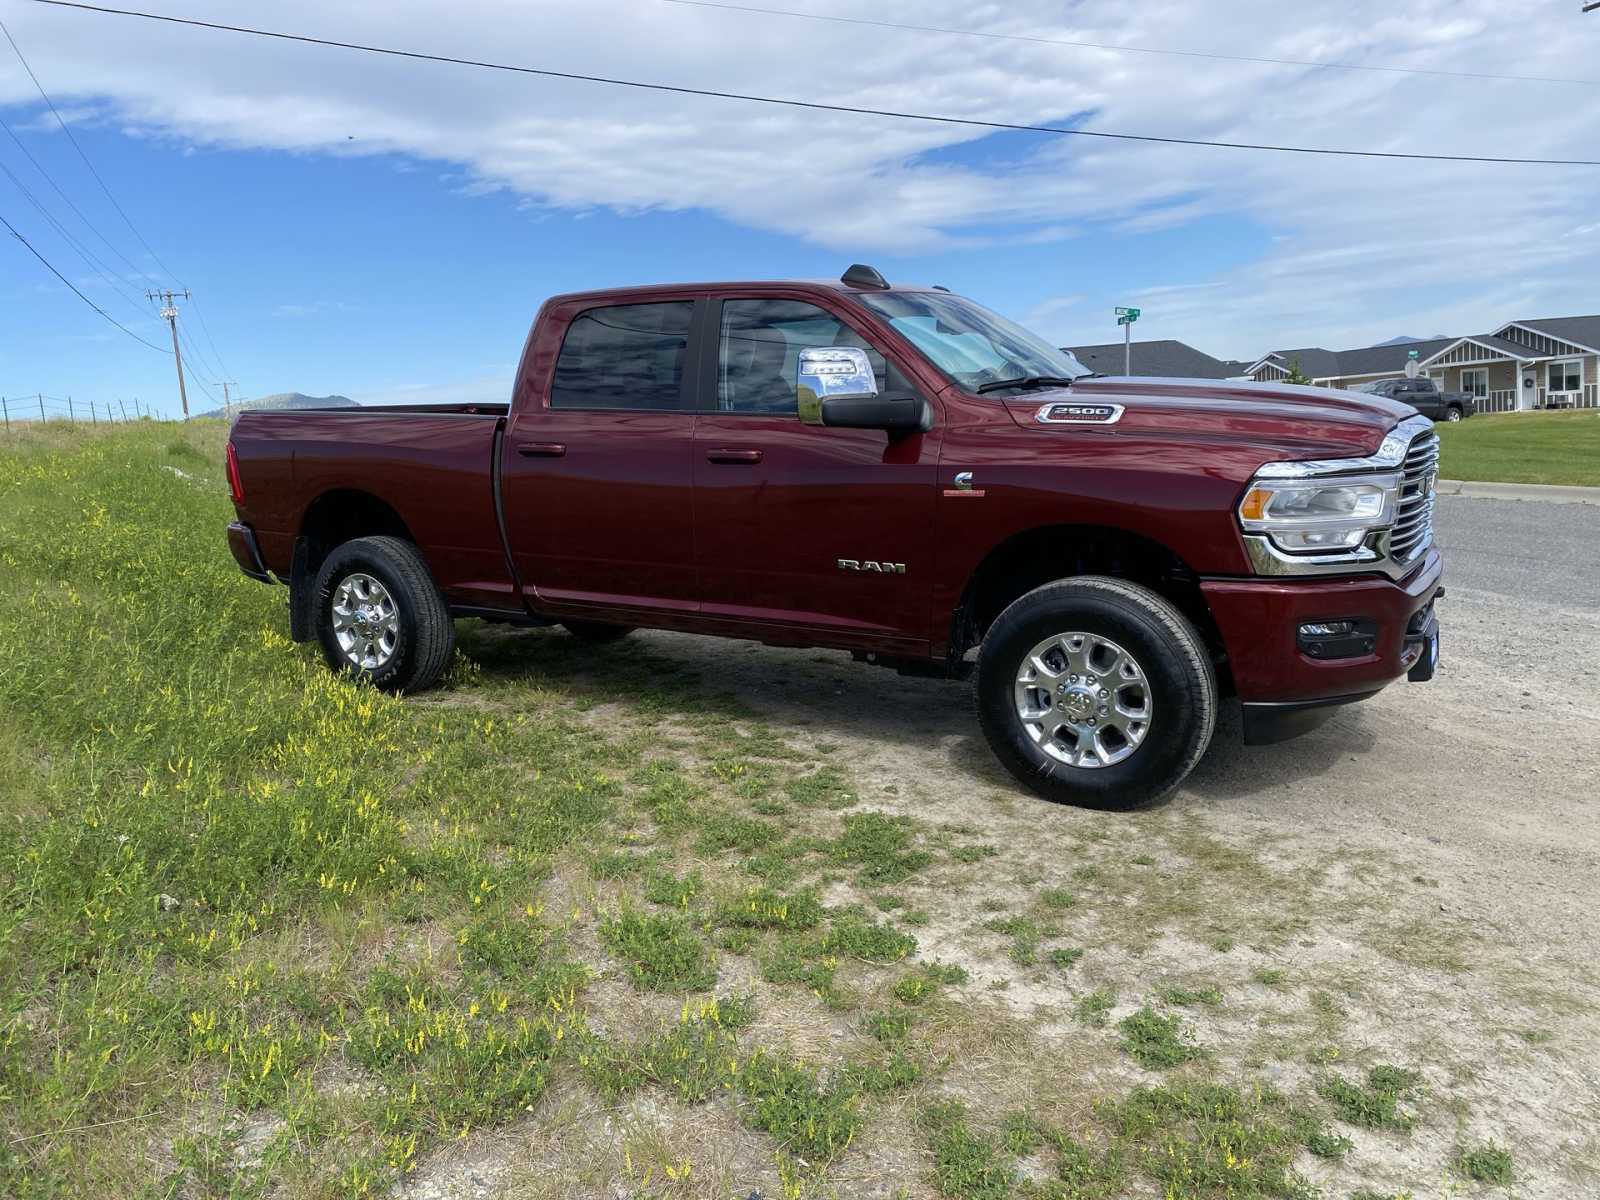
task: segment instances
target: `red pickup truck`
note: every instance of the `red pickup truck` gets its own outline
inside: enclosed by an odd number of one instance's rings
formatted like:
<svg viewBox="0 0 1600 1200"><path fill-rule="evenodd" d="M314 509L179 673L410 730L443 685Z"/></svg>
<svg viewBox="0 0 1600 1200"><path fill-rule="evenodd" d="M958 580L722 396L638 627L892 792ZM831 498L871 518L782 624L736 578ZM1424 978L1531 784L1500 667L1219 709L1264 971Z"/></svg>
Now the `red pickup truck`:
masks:
<svg viewBox="0 0 1600 1200"><path fill-rule="evenodd" d="M999 759L1021 781L1047 798L1099 806L1133 806L1177 785L1211 740L1220 697L1237 696L1249 743L1288 738L1400 677L1430 679L1437 659L1441 562L1431 534L1438 445L1430 422L1396 401L1337 390L1205 380L1087 379L1074 359L1004 318L943 288L892 287L873 269L856 265L838 281L665 285L555 296L539 310L508 403L242 413L231 431L226 463L238 520L227 529L233 556L252 579L288 582L291 636L320 642L328 663L387 690L417 691L436 680L454 648L454 618L564 626L581 639L604 643L638 626L852 651L859 660L911 673L973 678L979 722Z"/></svg>

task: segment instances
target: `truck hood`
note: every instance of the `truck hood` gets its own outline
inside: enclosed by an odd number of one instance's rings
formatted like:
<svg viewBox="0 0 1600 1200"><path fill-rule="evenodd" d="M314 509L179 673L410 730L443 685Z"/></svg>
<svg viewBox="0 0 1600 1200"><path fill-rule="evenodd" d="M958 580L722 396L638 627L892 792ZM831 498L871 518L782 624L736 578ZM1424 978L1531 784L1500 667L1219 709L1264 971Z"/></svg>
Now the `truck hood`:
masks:
<svg viewBox="0 0 1600 1200"><path fill-rule="evenodd" d="M1389 429L1416 411L1410 406L1377 396L1327 388L1200 379L1101 378L1080 380L1069 388L1043 390L1006 397L1005 406L1020 427L1046 435L1072 435L1092 431L1128 438L1157 438L1231 445L1260 452L1260 461L1357 457L1375 453ZM1122 405L1125 410L1115 424L1077 423L1044 423L1035 418L1044 405L1073 403Z"/></svg>

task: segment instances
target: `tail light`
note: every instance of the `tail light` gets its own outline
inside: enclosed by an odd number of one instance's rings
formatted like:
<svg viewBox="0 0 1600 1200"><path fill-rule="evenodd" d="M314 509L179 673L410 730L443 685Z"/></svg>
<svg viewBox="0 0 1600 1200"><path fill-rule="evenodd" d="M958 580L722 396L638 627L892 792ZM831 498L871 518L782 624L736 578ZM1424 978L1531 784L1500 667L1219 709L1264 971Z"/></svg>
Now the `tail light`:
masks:
<svg viewBox="0 0 1600 1200"><path fill-rule="evenodd" d="M244 501L244 492L239 471L234 444L230 440L226 447L226 472L232 500L237 505L242 505Z"/></svg>

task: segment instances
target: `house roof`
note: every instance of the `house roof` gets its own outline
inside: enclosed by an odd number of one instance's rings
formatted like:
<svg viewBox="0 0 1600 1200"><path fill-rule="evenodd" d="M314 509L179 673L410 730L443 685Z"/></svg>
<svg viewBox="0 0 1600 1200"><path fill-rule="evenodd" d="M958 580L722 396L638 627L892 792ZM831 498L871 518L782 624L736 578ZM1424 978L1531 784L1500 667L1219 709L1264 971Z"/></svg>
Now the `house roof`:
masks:
<svg viewBox="0 0 1600 1200"><path fill-rule="evenodd" d="M1338 369L1333 375L1346 376L1403 372L1411 352L1415 351L1419 362L1426 360L1459 339L1453 337L1359 348L1340 352L1336 355Z"/></svg>
<svg viewBox="0 0 1600 1200"><path fill-rule="evenodd" d="M1510 321L1505 324L1516 324L1537 330L1550 336L1591 348L1600 349L1600 315L1581 316Z"/></svg>
<svg viewBox="0 0 1600 1200"><path fill-rule="evenodd" d="M1266 357L1286 369L1292 369L1297 363L1304 376L1311 378L1325 378L1339 375L1337 353L1318 347L1307 347L1274 351Z"/></svg>
<svg viewBox="0 0 1600 1200"><path fill-rule="evenodd" d="M1313 379L1331 379L1403 373L1411 353L1415 352L1419 362L1425 362L1442 351L1456 344L1462 338L1438 338L1333 351L1318 347L1274 351L1259 361L1272 361L1288 369L1297 362L1305 375ZM1470 335L1472 339L1511 355L1526 357L1530 351L1503 339L1485 335Z"/></svg>
<svg viewBox="0 0 1600 1200"><path fill-rule="evenodd" d="M1174 340L1151 340L1132 343L1131 362L1133 374L1143 376L1220 379L1243 374L1249 364L1219 360L1183 342ZM1063 347L1074 354L1089 370L1108 375L1122 375L1124 362L1124 343L1117 342L1094 345Z"/></svg>
<svg viewBox="0 0 1600 1200"><path fill-rule="evenodd" d="M1424 361L1464 341L1469 341L1488 348L1493 351L1514 358L1525 359L1539 356L1527 347L1494 335L1475 334L1447 340L1429 353L1422 356Z"/></svg>
<svg viewBox="0 0 1600 1200"><path fill-rule="evenodd" d="M1454 337L1395 343L1337 351L1316 347L1272 351L1245 368L1257 367L1269 362L1287 369L1298 363L1302 372L1311 379L1335 379L1404 373L1410 353L1415 351L1419 362L1424 363L1463 341L1472 341L1510 358L1527 359L1548 357L1510 340L1491 334L1471 334ZM1496 328L1503 330L1512 325L1519 325L1576 345L1600 350L1600 315L1507 321Z"/></svg>

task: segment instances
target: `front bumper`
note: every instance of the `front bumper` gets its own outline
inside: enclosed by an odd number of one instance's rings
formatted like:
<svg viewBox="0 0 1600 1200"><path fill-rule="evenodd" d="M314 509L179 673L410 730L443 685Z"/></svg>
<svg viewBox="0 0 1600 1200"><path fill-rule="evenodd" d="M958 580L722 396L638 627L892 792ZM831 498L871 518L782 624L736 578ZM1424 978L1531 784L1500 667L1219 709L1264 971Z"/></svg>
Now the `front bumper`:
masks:
<svg viewBox="0 0 1600 1200"><path fill-rule="evenodd" d="M1365 698L1417 667L1419 659L1429 657L1423 638L1438 627L1430 607L1440 591L1442 560L1434 546L1411 573L1398 581L1372 576L1293 579L1203 579L1201 587L1223 641L1237 694L1244 705L1293 705L1311 710ZM1303 651L1296 637L1302 624L1354 619L1369 621L1375 626L1370 652L1331 660L1315 658Z"/></svg>
<svg viewBox="0 0 1600 1200"><path fill-rule="evenodd" d="M227 527L227 538L230 550L241 571L252 579L270 584L275 582L264 563L252 527L240 522L232 522Z"/></svg>

